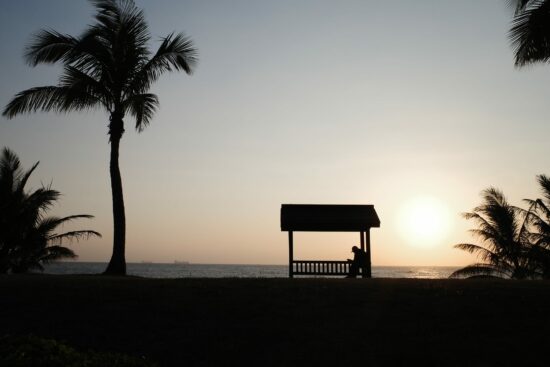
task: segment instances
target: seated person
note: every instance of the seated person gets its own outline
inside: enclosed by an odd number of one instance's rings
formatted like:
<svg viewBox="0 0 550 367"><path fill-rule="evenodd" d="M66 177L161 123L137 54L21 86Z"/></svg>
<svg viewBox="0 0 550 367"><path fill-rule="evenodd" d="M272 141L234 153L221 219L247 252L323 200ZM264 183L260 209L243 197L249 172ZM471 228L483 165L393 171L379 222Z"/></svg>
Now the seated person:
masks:
<svg viewBox="0 0 550 367"><path fill-rule="evenodd" d="M356 246L352 246L352 251L354 254L354 259L349 259L346 261L351 262L351 264L347 278L356 278L359 272L359 269L365 267L366 265L366 253L362 250Z"/></svg>

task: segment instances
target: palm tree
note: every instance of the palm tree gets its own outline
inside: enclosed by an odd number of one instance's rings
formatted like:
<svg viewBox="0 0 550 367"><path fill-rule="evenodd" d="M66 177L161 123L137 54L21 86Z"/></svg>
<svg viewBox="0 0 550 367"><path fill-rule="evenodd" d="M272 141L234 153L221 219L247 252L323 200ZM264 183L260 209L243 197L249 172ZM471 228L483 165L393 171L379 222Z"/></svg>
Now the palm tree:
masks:
<svg viewBox="0 0 550 367"><path fill-rule="evenodd" d="M59 193L48 188L41 188L30 194L25 193L24 188L31 174L36 168L38 164L33 165L31 169L26 172L22 170L20 162L18 158L11 150L4 148L0 160L0 273L6 273L11 267L12 254L16 251L21 242L21 238L28 223L33 223L38 212L45 210L57 199Z"/></svg>
<svg viewBox="0 0 550 367"><path fill-rule="evenodd" d="M530 240L533 244L531 260L533 264L533 268L545 279L550 279L550 178L544 175L538 175L537 180L543 194L543 198L539 198L534 200L530 199L523 200L529 205L529 209L525 212L526 222L532 229L530 232Z"/></svg>
<svg viewBox="0 0 550 367"><path fill-rule="evenodd" d="M463 214L464 218L474 220L479 227L469 231L481 240L481 244L462 243L454 246L456 248L477 254L482 262L467 266L454 272L450 277L460 277L483 276L519 279L530 278L528 253L531 247L527 239L527 235L523 221L516 208L510 205L501 191L494 188L490 188L482 191L483 203L471 212Z"/></svg>
<svg viewBox="0 0 550 367"><path fill-rule="evenodd" d="M61 233L56 233L55 229L70 221L81 218L94 218L90 215L74 215L61 218L57 217L39 218L28 228L22 241L22 245L18 246L12 254L11 272L16 273L24 273L36 269L43 271L43 265L59 259L72 258L78 257L72 250L62 245L63 240L79 240L83 238L87 239L93 236L101 237L100 233L90 230L80 230Z"/></svg>
<svg viewBox="0 0 550 367"><path fill-rule="evenodd" d="M132 0L91 0L97 11L94 24L90 26L77 38L50 30L43 30L36 34L25 55L27 62L32 66L42 63L62 63L64 67L58 85L31 88L18 93L3 111L3 115L12 118L24 112L45 111L66 112L102 108L109 114L108 132L111 149L110 154L110 170L113 211L113 253L105 274L126 275L125 248L125 215L121 175L119 165L119 144L124 131L124 119L128 114L135 119L135 128L139 133L149 124L159 104L157 96L148 92L152 84L165 72L176 70L191 73L197 60L197 52L191 40L182 34L170 34L163 38L158 50L152 55L147 47L150 35L142 10L138 9Z"/></svg>
<svg viewBox="0 0 550 367"><path fill-rule="evenodd" d="M29 193L25 192L25 186L29 178L39 163L34 164L30 170L23 172L19 158L10 150L4 147L0 160L0 273L5 273L9 271L16 273L26 272L33 269L43 270L43 264L59 259L76 257L75 253L62 245L63 240L77 240L94 236L101 236L98 232L90 230L78 230L61 233L55 231L60 225L76 219L93 217L89 215L73 215L62 218L54 217L46 217L45 215L61 194L47 186Z"/></svg>
<svg viewBox="0 0 550 367"><path fill-rule="evenodd" d="M515 66L521 67L534 62L548 62L550 59L550 1L546 0L511 0L510 3L515 9L515 13L509 35L513 46L515 50Z"/></svg>

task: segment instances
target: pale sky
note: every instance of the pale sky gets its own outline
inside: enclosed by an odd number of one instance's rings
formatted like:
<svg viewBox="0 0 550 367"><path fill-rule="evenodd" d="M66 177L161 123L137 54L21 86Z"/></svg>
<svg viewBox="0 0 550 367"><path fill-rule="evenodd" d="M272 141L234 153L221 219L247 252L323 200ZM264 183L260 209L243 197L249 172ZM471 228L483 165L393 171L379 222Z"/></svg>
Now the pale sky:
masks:
<svg viewBox="0 0 550 367"><path fill-rule="evenodd" d="M538 197L535 174L548 173L550 66L538 65L517 71L507 36L512 13L503 0L290 1L223 1L141 0L135 2L144 10L155 42L172 31L185 31L199 48L200 61L194 75L167 74L153 88L162 105L149 127L141 135L132 130L133 122L128 119L121 147L121 162L127 218L127 261L167 262L285 264L288 258L287 235L280 231L279 214L281 203L374 204L381 220L381 228L372 230L372 265L465 265L476 258L451 247L458 242L473 241L466 230L473 225L459 216L480 203L479 191L491 185L503 190L512 203L521 205L521 199ZM72 245L82 261L109 261L112 247L112 218L108 167L109 151L105 111L61 115L41 113L0 120L0 144L17 152L26 168L41 161L28 188L50 183L64 195L52 214L63 215L87 213L97 216L94 220L78 222L77 227L99 230L104 237ZM33 32L46 27L77 36L92 21L93 7L85 0L0 0L0 102L2 109L17 92L35 86L56 84L60 67L43 65L32 69L23 62L23 51ZM297 234L295 238L295 259L346 259L359 234ZM439 205L439 220L427 226L441 226L432 246L416 246L407 239L406 208L415 198L428 196Z"/></svg>

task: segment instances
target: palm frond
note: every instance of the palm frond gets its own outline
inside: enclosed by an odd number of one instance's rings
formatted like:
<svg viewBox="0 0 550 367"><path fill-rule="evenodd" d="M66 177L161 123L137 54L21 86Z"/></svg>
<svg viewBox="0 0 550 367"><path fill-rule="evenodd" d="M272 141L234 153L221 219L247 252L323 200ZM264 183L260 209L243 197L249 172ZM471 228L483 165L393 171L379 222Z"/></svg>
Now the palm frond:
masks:
<svg viewBox="0 0 550 367"><path fill-rule="evenodd" d="M485 229L489 232L496 232L496 229L492 226L495 224L491 222L490 218L486 218L474 211L475 212L468 212L462 213L463 218L467 219L468 220L474 220L480 226ZM473 209L476 210L480 210L477 208Z"/></svg>
<svg viewBox="0 0 550 367"><path fill-rule="evenodd" d="M470 220L474 220L480 228L471 230L474 235L478 236L483 239L486 240L499 237L500 235L497 227L496 229L493 222L489 219L484 218L484 217L477 213L473 212L474 213L463 213L462 215L465 219Z"/></svg>
<svg viewBox="0 0 550 367"><path fill-rule="evenodd" d="M501 240L501 236L496 232L497 231L493 232L482 229L473 228L473 229L468 230L473 236L480 239L484 242L489 243L499 242Z"/></svg>
<svg viewBox="0 0 550 367"><path fill-rule="evenodd" d="M118 26L123 25L138 26L140 30L142 26L137 23L145 23L145 19L143 11L137 8L133 0L91 0L91 2L97 10L95 18L99 25L100 26L106 29L110 29L114 31L119 31Z"/></svg>
<svg viewBox="0 0 550 367"><path fill-rule="evenodd" d="M67 99L65 102L66 107L68 110L72 104L84 104L88 103L91 106L98 103L104 106L108 111L112 110L114 102L110 91L106 89L105 84L75 67L71 66L66 66L63 73L60 78L60 87L66 88L71 93L67 93ZM78 99L85 99L84 103L78 101Z"/></svg>
<svg viewBox="0 0 550 367"><path fill-rule="evenodd" d="M506 207L509 205L502 191L494 187L490 187L482 191L481 195L484 200L485 204L477 208L482 208L486 206L495 206Z"/></svg>
<svg viewBox="0 0 550 367"><path fill-rule="evenodd" d="M543 200L539 199L537 199L536 202L536 210L538 210L542 211L543 215L550 219L550 208Z"/></svg>
<svg viewBox="0 0 550 367"><path fill-rule="evenodd" d="M517 212L507 201L503 194L499 190L492 188L483 191L484 203L473 210L485 221L477 219L482 229L498 234L498 237L505 241L512 242L516 240L519 234L520 226L518 219Z"/></svg>
<svg viewBox="0 0 550 367"><path fill-rule="evenodd" d="M92 0L90 1L97 10L97 13L95 17L96 21L107 29L112 28L120 21L121 14L122 10L120 6L121 1L111 0ZM133 2L131 1L125 1L126 3Z"/></svg>
<svg viewBox="0 0 550 367"><path fill-rule="evenodd" d="M531 215L531 207L526 210L522 208L513 206L514 211L516 214L518 221L521 221L521 226L520 224L516 240L521 243L525 243L526 244L530 243L531 235L530 227L532 222Z"/></svg>
<svg viewBox="0 0 550 367"><path fill-rule="evenodd" d="M53 244L61 244L64 240L68 240L70 243L74 240L79 241L82 239L88 240L92 237L97 237L101 238L103 236L99 232L91 230L79 230L75 231L71 231L59 234L51 235L53 236L48 237L48 241Z"/></svg>
<svg viewBox="0 0 550 367"><path fill-rule="evenodd" d="M172 33L162 39L162 43L150 62L150 72L157 76L166 71L171 71L172 68L178 71L183 70L188 74L192 74L194 66L196 65L198 53L191 39L182 33L176 34Z"/></svg>
<svg viewBox="0 0 550 367"><path fill-rule="evenodd" d="M2 156L0 160L0 172L17 172L20 168L21 164L19 159L13 151L6 147L4 147L2 151Z"/></svg>
<svg viewBox="0 0 550 367"><path fill-rule="evenodd" d="M17 184L21 175L21 164L19 158L15 154L15 153L8 148L4 147L2 151L2 155L0 159L0 186L1 192L12 196L13 191Z"/></svg>
<svg viewBox="0 0 550 367"><path fill-rule="evenodd" d="M23 194L24 188L30 177L39 164L39 162L36 162L27 172L23 173L21 177L19 179L16 187L14 187L14 191L19 194Z"/></svg>
<svg viewBox="0 0 550 367"><path fill-rule="evenodd" d="M87 91L76 88L53 86L46 86L44 87L37 87L28 89L18 93L8 104L3 111L3 115L9 119L13 118L17 115L22 113L35 112L39 110L46 111L63 112L67 112L75 110L81 110L93 108L97 106L97 100L85 92Z"/></svg>
<svg viewBox="0 0 550 367"><path fill-rule="evenodd" d="M105 66L109 56L104 46L96 38L94 33L87 30L81 38L77 38L69 35L65 35L53 30L41 30L32 37L32 42L26 47L25 59L31 66L35 66L40 63L52 63L61 62L67 65L72 65L86 72L95 71Z"/></svg>
<svg viewBox="0 0 550 367"><path fill-rule="evenodd" d="M464 278L485 276L488 277L509 278L510 274L509 270L505 268L501 268L490 264L476 263L457 270L452 273L448 278Z"/></svg>
<svg viewBox="0 0 550 367"><path fill-rule="evenodd" d="M135 6L135 3L131 0L91 0L98 11L96 15L97 24L92 27L95 31L96 37L102 40L104 44L111 45L119 45L113 49L114 52L113 57L119 61L128 60L142 61L147 57L149 53L146 47L150 37L148 28L143 11ZM118 51L123 51L125 54L117 54Z"/></svg>
<svg viewBox="0 0 550 367"><path fill-rule="evenodd" d="M53 205L58 199L61 193L48 187L44 187L36 190L27 196L24 204L25 206L25 210L32 212L36 212L38 214L43 211L46 211L53 206Z"/></svg>
<svg viewBox="0 0 550 367"><path fill-rule="evenodd" d="M495 263L499 261L499 256L492 251L488 249L478 245L467 243L460 243L453 246L456 248L471 253L475 253L484 261L488 261L491 263Z"/></svg>
<svg viewBox="0 0 550 367"><path fill-rule="evenodd" d="M518 13L524 10L528 7L534 5L532 4L538 2L538 0L508 0L509 6L513 8L516 13Z"/></svg>
<svg viewBox="0 0 550 367"><path fill-rule="evenodd" d="M550 204L550 177L549 177L545 175L537 175L537 180L542 191L544 197Z"/></svg>
<svg viewBox="0 0 550 367"><path fill-rule="evenodd" d="M25 59L31 66L35 66L40 63L53 63L67 59L72 52L75 46L78 42L78 39L69 35L62 34L53 30L41 30L33 36L33 41L27 47L25 54Z"/></svg>
<svg viewBox="0 0 550 367"><path fill-rule="evenodd" d="M182 70L188 74L192 74L197 63L198 59L198 53L193 43L193 41L182 33L174 34L173 33L162 39L162 42L154 56L149 60L135 76L127 88L127 94L142 93L148 91L153 82L157 80L162 74L173 70L180 71Z"/></svg>
<svg viewBox="0 0 550 367"><path fill-rule="evenodd" d="M125 101L125 110L131 114L136 120L135 127L138 132L142 131L147 127L159 105L158 97L154 94L145 93L145 94L134 95Z"/></svg>
<svg viewBox="0 0 550 367"><path fill-rule="evenodd" d="M512 22L512 27L509 32L509 37L513 46L515 55L515 66L521 67L534 62L548 62L550 59L550 1L532 1L531 5L518 12L515 16Z"/></svg>
<svg viewBox="0 0 550 367"><path fill-rule="evenodd" d="M88 219L95 218L91 215L82 214L80 215L72 215L64 217L53 217L42 218L40 222L36 225L41 232L47 233L64 224L73 221L77 219L81 219L83 218Z"/></svg>
<svg viewBox="0 0 550 367"><path fill-rule="evenodd" d="M535 225L538 223L543 223L545 222L550 223L550 209L545 203L545 202L540 199L533 200L531 199L524 199L523 201L529 205L529 207L526 211L526 215L530 225Z"/></svg>
<svg viewBox="0 0 550 367"><path fill-rule="evenodd" d="M107 85L112 84L114 75L110 75L114 65L112 50L106 42L99 35L100 31L93 26L91 26L81 35L78 42L72 51L64 61L65 66L72 66L81 71L97 79L101 79Z"/></svg>

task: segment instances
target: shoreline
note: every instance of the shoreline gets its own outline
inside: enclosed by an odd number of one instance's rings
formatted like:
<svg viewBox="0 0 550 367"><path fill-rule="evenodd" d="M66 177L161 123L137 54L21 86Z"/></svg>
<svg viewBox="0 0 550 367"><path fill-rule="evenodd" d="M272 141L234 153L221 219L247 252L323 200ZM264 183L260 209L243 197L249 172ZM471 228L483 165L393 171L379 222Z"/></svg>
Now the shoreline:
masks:
<svg viewBox="0 0 550 367"><path fill-rule="evenodd" d="M288 265L255 265L217 264L174 264L128 263L127 268L128 274L154 278L189 278L193 277L208 278L223 278L228 277L251 278L288 278ZM418 266L414 267L405 267L395 266L391 267L381 266L373 266L373 277L378 278L432 278L437 279L446 278L458 268L445 266L431 267ZM47 265L44 273L53 274L93 274L102 273L107 265L103 263L91 263L83 262L79 263L66 262Z"/></svg>

